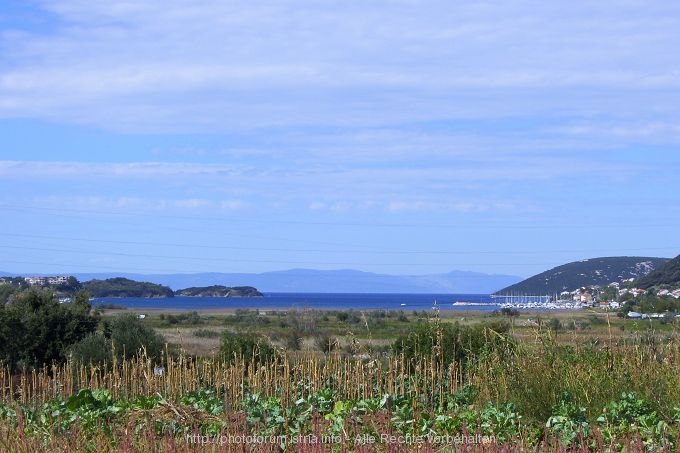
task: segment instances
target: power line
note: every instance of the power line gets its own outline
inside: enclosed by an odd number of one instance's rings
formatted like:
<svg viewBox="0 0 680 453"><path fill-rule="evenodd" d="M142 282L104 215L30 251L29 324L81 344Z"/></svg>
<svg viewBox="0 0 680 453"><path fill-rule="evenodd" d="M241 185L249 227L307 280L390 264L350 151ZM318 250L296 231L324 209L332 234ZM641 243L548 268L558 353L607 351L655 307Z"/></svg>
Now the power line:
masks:
<svg viewBox="0 0 680 453"><path fill-rule="evenodd" d="M53 241L68 241L125 245L190 248L196 248L214 250L272 251L276 252L309 253L362 253L368 251L365 249L335 249L288 248L231 246L179 243L181 242L170 243L143 241L126 241L106 239L94 239L63 236L21 234L17 233L3 233L2 236L17 237L33 239L43 239ZM658 250L680 249L680 246L667 246L665 247L629 248L621 249L563 249L528 251L494 251L488 250L462 251L440 250L371 250L371 254L408 255L480 255L484 254L501 255L537 255L553 253L591 253L612 252L617 255L627 252L634 252ZM36 250L49 250L44 248L34 248L11 245L0 245L0 247L29 249ZM172 257L164 256L138 255L150 257L186 259L204 259L200 258L176 256ZM52 250L55 251L78 251L69 250Z"/></svg>
<svg viewBox="0 0 680 453"><path fill-rule="evenodd" d="M16 246L0 245L0 248L6 248L38 251L82 254L104 256L116 256L161 259L169 259L223 262L228 258L210 258L177 256L139 254L116 252L103 252L87 250L78 250L51 248L28 247ZM397 263L393 262L377 263L353 262L339 262L323 261L319 262L309 261L279 260L252 259L234 258L229 257L230 262L259 263L276 264L299 265L327 265L350 266L413 266L417 264L412 262L404 263ZM518 263L446 263L452 266L466 266L475 265L498 266L545 265L545 263Z"/></svg>
<svg viewBox="0 0 680 453"><path fill-rule="evenodd" d="M259 218L233 215L227 216L217 216L212 213L209 217L202 217L200 221L257 223L262 224L280 224L322 226L374 227L389 228L491 228L514 229L551 229L556 227L555 223L547 224L540 224L535 222L519 224L486 222L446 223L370 222L311 221L307 220L274 218ZM150 213L138 211L102 210L92 210L60 207L56 208L19 205L0 204L0 208L6 209L42 211L59 214L70 212L81 214L114 215L132 217L140 217L187 220L197 220L197 216L185 216L173 214ZM627 227L660 228L676 227L680 226L680 221L673 223L664 223L638 224L632 225L628 223L603 223L581 222L574 224L559 223L559 227L572 228L616 228Z"/></svg>

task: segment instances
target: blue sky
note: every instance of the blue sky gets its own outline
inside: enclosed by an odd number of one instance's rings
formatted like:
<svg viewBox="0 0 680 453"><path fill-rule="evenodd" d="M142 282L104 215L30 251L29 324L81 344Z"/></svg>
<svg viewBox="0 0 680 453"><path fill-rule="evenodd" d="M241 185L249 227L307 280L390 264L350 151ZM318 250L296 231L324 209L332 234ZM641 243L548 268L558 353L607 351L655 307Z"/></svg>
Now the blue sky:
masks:
<svg viewBox="0 0 680 453"><path fill-rule="evenodd" d="M0 270L18 273L118 272L257 272L295 268L333 269L348 268L392 274L442 273L455 269L528 276L569 261L611 255L677 256L680 252L680 94L680 5L666 1L536 2L375 1L369 2L156 0L93 2L84 0L4 1L0 14Z"/></svg>

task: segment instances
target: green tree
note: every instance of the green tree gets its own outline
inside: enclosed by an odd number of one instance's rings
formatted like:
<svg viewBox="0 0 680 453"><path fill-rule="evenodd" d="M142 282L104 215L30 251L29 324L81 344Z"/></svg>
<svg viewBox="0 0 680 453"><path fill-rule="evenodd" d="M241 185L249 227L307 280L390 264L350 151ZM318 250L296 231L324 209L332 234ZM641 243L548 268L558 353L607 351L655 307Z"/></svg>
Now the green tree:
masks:
<svg viewBox="0 0 680 453"><path fill-rule="evenodd" d="M4 306L10 299L14 294L20 292L20 288L17 286L8 284L0 285L0 305Z"/></svg>
<svg viewBox="0 0 680 453"><path fill-rule="evenodd" d="M62 362L66 360L70 346L95 331L99 320L97 316L91 314L91 308L87 294L79 293L71 303L60 304L50 289L32 289L15 295L9 302L0 308L0 360L13 369L20 368L35 368L55 362Z"/></svg>

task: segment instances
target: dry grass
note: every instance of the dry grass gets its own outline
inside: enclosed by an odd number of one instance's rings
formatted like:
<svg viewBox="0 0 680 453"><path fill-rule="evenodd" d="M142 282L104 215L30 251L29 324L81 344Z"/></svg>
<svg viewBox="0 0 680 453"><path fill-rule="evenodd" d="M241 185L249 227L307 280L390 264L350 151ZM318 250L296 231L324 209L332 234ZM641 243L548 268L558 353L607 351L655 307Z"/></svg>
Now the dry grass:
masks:
<svg viewBox="0 0 680 453"><path fill-rule="evenodd" d="M255 367L243 358L232 365L219 359L194 360L186 356L167 356L163 376L154 375L154 364L142 356L110 367L71 366L67 364L45 368L25 374L12 374L6 369L0 369L0 396L5 404L15 402L37 406L56 397L69 397L82 388L110 389L114 398L130 398L160 394L171 400L189 392L211 387L224 396L228 410L235 410L248 392L256 392L266 396L281 396L283 404L288 404L295 395L295 383L305 382L313 392L335 383L338 396L347 399L360 399L374 397L374 389L396 395L405 394L407 390L432 398L442 392L455 392L461 387L465 377L455 365L443 369L436 361L426 361L414 366L399 358L360 360L349 359L340 354L328 355L299 353L284 356L280 359Z"/></svg>
<svg viewBox="0 0 680 453"><path fill-rule="evenodd" d="M174 345L184 352L188 356L210 357L218 353L220 345L220 337L198 337L193 334L199 327L178 327L172 328L157 329L157 331L163 335L167 343ZM222 331L218 329L209 329L218 332Z"/></svg>
<svg viewBox="0 0 680 453"><path fill-rule="evenodd" d="M197 429L208 415L171 404L187 393L212 388L224 403L229 429L221 434L243 435L253 433L244 422L241 402L251 393L280 398L282 407L294 406L303 385L308 393L332 387L337 399L357 401L387 394L417 396L415 413L432 411L442 395L450 395L470 384L478 390L475 406L513 402L528 425L543 427L561 396L567 392L577 404L586 407L590 421L624 391L634 392L650 404L664 420L673 420L673 406L680 406L680 338L675 331L629 333L617 328L621 320L611 320L588 331L553 331L538 327L516 327L511 335L519 340L516 347L475 358L464 370L455 363L444 367L435 355L413 363L399 356L383 357L367 352L361 359L338 352L324 356L306 343L300 352L285 354L274 360L255 366L250 357L243 357L231 364L213 355L220 339L194 337L195 326L169 329L163 333L185 351L200 351L205 357L197 359L183 354L176 356L167 352L162 360L164 368L162 376L154 373L154 364L142 354L135 359L100 367L57 365L17 375L0 367L0 399L2 403L37 407L56 398L67 398L83 388L109 389L114 399L131 399L141 396L161 395L169 402L148 412L132 412L126 423L114 433L115 444L108 435L91 435L74 426L67 436L51 436L47 445L40 436L28 436L0 421L0 451L129 451L141 452L164 451L278 451L278 447L268 445L202 444L173 436L160 436L139 420L174 420ZM579 447L567 448L553 442L534 444L522 437L510 445L469 445L464 449L421 446L417 451L586 451ZM298 446L291 451L415 451L415 447L400 445L358 446L347 443L340 446ZM626 452L648 451L639 439L633 434L620 440ZM389 432L389 413L377 412L364 420ZM314 426L317 433L325 432L328 421L319 418ZM594 447L590 450L605 450L604 444Z"/></svg>

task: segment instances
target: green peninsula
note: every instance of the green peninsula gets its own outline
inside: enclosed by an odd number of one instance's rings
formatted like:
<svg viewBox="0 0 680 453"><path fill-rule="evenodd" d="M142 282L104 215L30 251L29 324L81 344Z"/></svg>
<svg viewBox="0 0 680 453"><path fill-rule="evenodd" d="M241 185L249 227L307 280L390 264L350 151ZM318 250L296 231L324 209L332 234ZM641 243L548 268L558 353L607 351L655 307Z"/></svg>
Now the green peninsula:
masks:
<svg viewBox="0 0 680 453"><path fill-rule="evenodd" d="M89 293L93 298L112 297L134 297L143 298L166 297L173 297L174 293L169 287L149 282L140 282L120 277L103 280L90 280L82 284L83 289Z"/></svg>

